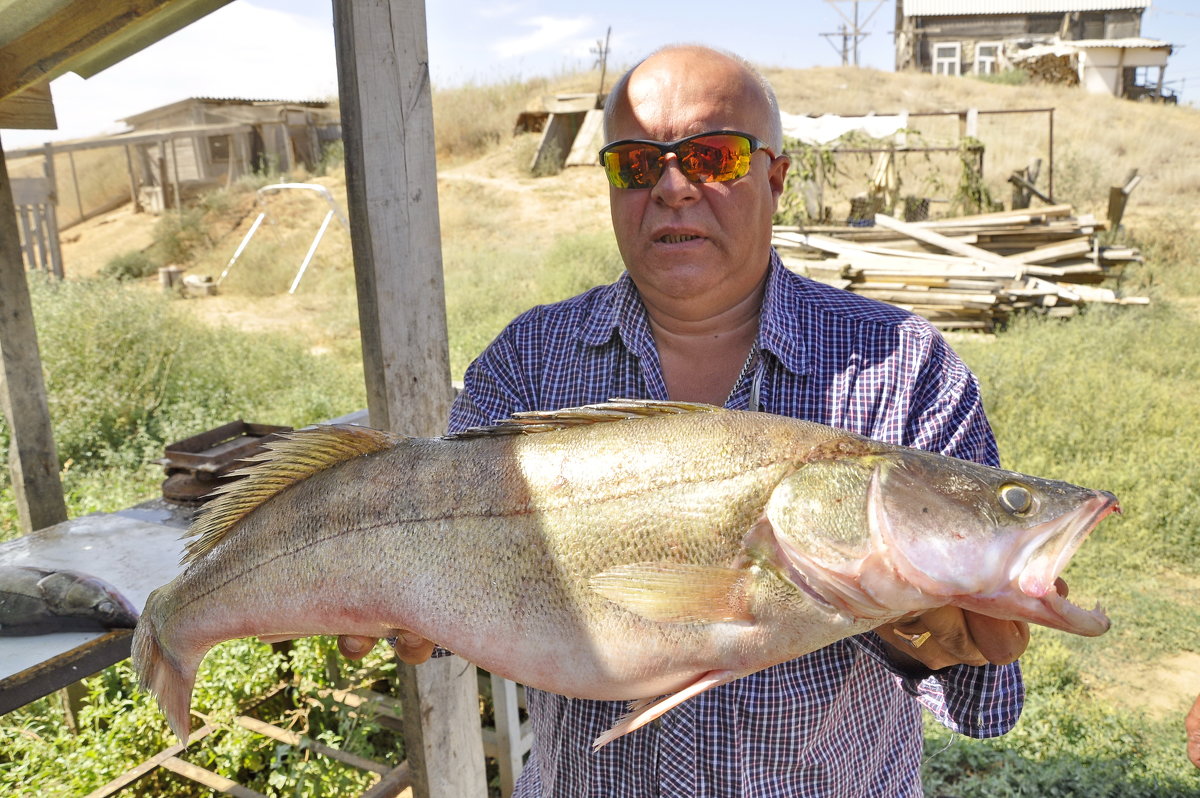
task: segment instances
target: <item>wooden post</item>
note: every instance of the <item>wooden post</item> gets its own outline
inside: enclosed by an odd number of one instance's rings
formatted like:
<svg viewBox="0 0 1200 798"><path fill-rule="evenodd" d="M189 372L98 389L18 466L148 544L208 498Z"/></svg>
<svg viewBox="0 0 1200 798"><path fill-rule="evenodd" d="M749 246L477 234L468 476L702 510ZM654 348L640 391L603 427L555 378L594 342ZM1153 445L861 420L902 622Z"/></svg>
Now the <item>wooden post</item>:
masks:
<svg viewBox="0 0 1200 798"><path fill-rule="evenodd" d="M352 240L370 424L415 436L437 434L444 429L451 397L437 195L435 152L424 3L419 0L334 0L334 22ZM476 668L455 657L441 657L417 667L404 667L402 675L406 746L416 795L434 798L486 795Z"/></svg>
<svg viewBox="0 0 1200 798"><path fill-rule="evenodd" d="M9 464L21 531L25 533L64 521L67 515L49 414L29 291L19 246L14 200L4 158L0 155L0 406L10 427Z"/></svg>
<svg viewBox="0 0 1200 798"><path fill-rule="evenodd" d="M73 188L75 194L77 209L79 216L79 221L83 221L84 217L84 213L82 205L81 193L76 168L74 156L74 152L69 150L68 153L68 159L71 172Z"/></svg>
<svg viewBox="0 0 1200 798"><path fill-rule="evenodd" d="M137 174L133 162L131 150L131 145L126 144L124 148L130 185L130 198L134 214L143 212L139 192L139 184Z"/></svg>
<svg viewBox="0 0 1200 798"><path fill-rule="evenodd" d="M182 204L180 178L179 174L176 143L176 139L173 135L170 139L171 151L171 159L174 188L174 206L176 210L182 212L183 208Z"/></svg>

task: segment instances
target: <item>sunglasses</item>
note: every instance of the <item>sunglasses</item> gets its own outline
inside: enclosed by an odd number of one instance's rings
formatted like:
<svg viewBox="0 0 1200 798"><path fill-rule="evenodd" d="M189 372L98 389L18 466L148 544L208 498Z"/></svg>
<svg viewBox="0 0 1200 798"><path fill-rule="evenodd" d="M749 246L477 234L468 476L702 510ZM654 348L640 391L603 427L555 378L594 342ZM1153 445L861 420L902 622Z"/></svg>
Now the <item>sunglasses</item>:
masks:
<svg viewBox="0 0 1200 798"><path fill-rule="evenodd" d="M630 139L617 141L606 145L599 152L600 162L611 185L623 189L646 189L655 186L664 171L667 153L675 153L680 171L689 181L697 183L722 182L736 179L748 174L752 154L760 148L772 158L777 157L758 138L742 132L723 130L690 135L671 142Z"/></svg>

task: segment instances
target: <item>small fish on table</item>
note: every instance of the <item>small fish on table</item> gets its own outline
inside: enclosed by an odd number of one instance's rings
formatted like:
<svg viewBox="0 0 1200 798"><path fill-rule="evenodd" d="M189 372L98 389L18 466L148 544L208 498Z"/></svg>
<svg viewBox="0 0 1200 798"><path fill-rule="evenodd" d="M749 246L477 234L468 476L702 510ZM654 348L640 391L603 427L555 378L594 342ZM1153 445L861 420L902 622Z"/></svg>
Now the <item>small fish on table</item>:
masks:
<svg viewBox="0 0 1200 798"><path fill-rule="evenodd" d="M59 570L23 565L0 565L0 636L22 636L69 632L100 631L113 628L134 628L138 619L138 610L115 587L98 577L71 570Z"/></svg>

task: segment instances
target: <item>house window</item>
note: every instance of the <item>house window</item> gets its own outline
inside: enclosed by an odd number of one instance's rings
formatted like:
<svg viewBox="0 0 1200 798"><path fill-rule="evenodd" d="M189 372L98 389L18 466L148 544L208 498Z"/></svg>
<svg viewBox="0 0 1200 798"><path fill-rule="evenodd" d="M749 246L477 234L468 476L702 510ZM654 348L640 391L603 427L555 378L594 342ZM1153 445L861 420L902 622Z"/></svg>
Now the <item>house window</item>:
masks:
<svg viewBox="0 0 1200 798"><path fill-rule="evenodd" d="M230 157L230 137L226 135L208 137L208 142L209 158L212 163L224 163L229 161Z"/></svg>
<svg viewBox="0 0 1200 798"><path fill-rule="evenodd" d="M961 42L948 42L934 44L933 61L933 74L958 76L960 72Z"/></svg>
<svg viewBox="0 0 1200 798"><path fill-rule="evenodd" d="M976 46L974 70L976 74L985 75L998 73L999 69L999 62L1000 42L979 42Z"/></svg>

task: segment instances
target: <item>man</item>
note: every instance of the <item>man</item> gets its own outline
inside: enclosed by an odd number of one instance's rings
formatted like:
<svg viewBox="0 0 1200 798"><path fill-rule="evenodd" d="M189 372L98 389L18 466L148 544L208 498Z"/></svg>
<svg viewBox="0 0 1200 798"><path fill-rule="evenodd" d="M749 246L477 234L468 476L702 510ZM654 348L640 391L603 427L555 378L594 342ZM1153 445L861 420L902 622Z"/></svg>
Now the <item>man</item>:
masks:
<svg viewBox="0 0 1200 798"><path fill-rule="evenodd" d="M905 312L803 279L787 272L770 246L771 220L788 170L775 96L757 73L733 56L694 45L663 49L641 62L615 85L605 110L606 145L601 154L609 180L612 223L628 274L570 300L532 309L511 323L467 371L464 390L451 409L452 432L522 411L579 405L620 396L695 401L806 418L895 443L917 446L996 465L995 444L981 408L975 380L929 324ZM910 622L882 628L703 693L649 725L593 753L590 742L626 711L625 703L576 700L530 689L529 706L536 741L516 792L520 796L918 796L922 733L918 701L950 728L978 737L1001 735L1014 724L1024 699L1016 660L1029 640L1027 626L943 608ZM408 662L427 658L432 643L401 638L396 650ZM359 657L369 641L342 639L344 652Z"/></svg>
<svg viewBox="0 0 1200 798"><path fill-rule="evenodd" d="M1196 767L1200 769L1200 696L1198 696L1185 719L1185 728L1187 739L1187 751L1189 759Z"/></svg>

